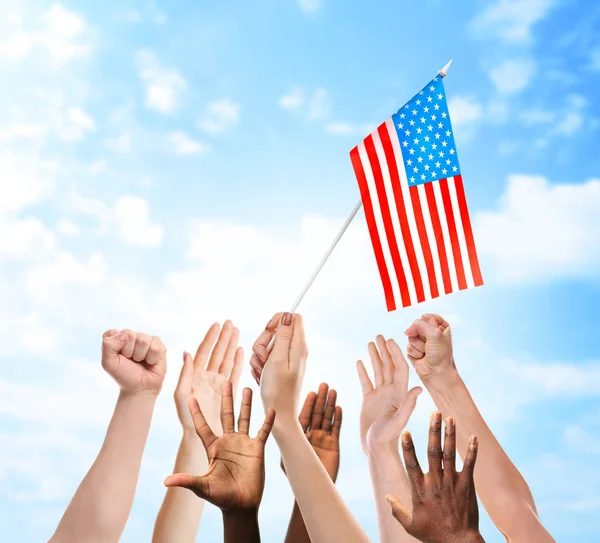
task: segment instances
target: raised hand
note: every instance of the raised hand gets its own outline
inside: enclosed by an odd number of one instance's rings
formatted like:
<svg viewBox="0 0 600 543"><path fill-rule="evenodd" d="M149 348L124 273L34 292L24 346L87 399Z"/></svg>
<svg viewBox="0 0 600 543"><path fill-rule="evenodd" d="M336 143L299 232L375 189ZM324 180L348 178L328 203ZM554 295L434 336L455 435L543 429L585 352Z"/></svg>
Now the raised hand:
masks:
<svg viewBox="0 0 600 543"><path fill-rule="evenodd" d="M298 402L304 376L308 350L305 337L302 316L288 313L278 313L272 318L267 327L254 344L251 363L255 376L260 379L261 396L265 409L274 408L278 415L278 425L289 419L296 420L298 409ZM267 354L267 347L274 335L276 339L271 354ZM266 364L261 368L261 359L267 357Z"/></svg>
<svg viewBox="0 0 600 543"><path fill-rule="evenodd" d="M221 330L218 323L214 323L209 329L199 346L193 359L189 353L184 352L184 361L179 380L174 396L179 418L184 430L194 430L194 425L188 405L190 398L195 397L212 431L218 436L223 434L220 419L221 398L222 386L225 380L231 380L233 385L233 392L234 400L242 369L244 353L242 348L238 347L239 337L239 331L230 321L226 321Z"/></svg>
<svg viewBox="0 0 600 543"><path fill-rule="evenodd" d="M299 421L308 440L331 478L335 482L339 471L340 457L339 440L342 421L342 408L336 405L337 393L334 389L330 390L326 383L321 383L318 393L310 392L307 396L299 417ZM285 473L285 468L282 461L281 466Z"/></svg>
<svg viewBox="0 0 600 543"><path fill-rule="evenodd" d="M248 436L251 414L252 392L249 388L243 390L242 404L238 421L238 432L234 427L234 413L231 381L224 381L222 388L221 420L224 434L218 438L209 426L195 398L191 399L189 403L190 412L197 432L207 452L210 467L205 475L183 474L173 474L164 481L167 487L182 487L191 490L198 496L210 502L224 511L256 511L260 504L264 488L265 475L264 462L264 448L275 418L275 412L272 408L267 411L264 423L255 439Z"/></svg>
<svg viewBox="0 0 600 543"><path fill-rule="evenodd" d="M378 335L375 343L369 343L368 348L374 375L375 387L373 384L362 361L357 361L357 371L362 386L363 398L360 419L360 437L363 450L367 455L370 447L381 445L390 445L397 448L398 439L416 405L417 398L422 391L421 387L415 387L408 391L408 375L409 369L400 349L393 339L386 340L382 335Z"/></svg>
<svg viewBox="0 0 600 543"><path fill-rule="evenodd" d="M121 331L113 329L104 333L102 339L102 366L108 374L112 376L124 392L131 393L146 392L158 394L161 390L166 372L166 347L158 336L152 336L126 329Z"/></svg>
<svg viewBox="0 0 600 543"><path fill-rule="evenodd" d="M479 520L477 499L473 476L478 447L477 437L473 436L469 439L469 445L462 472L457 473L455 464L456 450L455 426L452 418L447 417L443 452L441 442L441 413L437 412L432 415L430 424L428 450L429 473L425 474L421 470L410 433L405 432L402 437L402 447L406 466L412 487L412 508L403 504L395 496L385 496L392 508L392 514L409 534L425 543L479 543L484 541L479 531Z"/></svg>
<svg viewBox="0 0 600 543"><path fill-rule="evenodd" d="M455 369L452 346L451 329L449 323L437 314L424 314L411 325L405 332L408 338L407 355L420 378L425 382L433 376L446 373L448 369Z"/></svg>

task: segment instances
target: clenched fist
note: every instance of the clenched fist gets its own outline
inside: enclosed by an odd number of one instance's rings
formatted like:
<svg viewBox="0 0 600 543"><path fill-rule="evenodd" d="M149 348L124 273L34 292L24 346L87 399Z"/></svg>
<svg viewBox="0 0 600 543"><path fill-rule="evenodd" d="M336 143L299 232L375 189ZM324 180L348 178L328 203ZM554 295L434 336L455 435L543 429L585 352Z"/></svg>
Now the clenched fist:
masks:
<svg viewBox="0 0 600 543"><path fill-rule="evenodd" d="M104 333L102 341L102 366L116 381L124 392L136 393L141 392L160 393L166 372L166 348L159 336L154 336L125 329L121 331L112 329Z"/></svg>

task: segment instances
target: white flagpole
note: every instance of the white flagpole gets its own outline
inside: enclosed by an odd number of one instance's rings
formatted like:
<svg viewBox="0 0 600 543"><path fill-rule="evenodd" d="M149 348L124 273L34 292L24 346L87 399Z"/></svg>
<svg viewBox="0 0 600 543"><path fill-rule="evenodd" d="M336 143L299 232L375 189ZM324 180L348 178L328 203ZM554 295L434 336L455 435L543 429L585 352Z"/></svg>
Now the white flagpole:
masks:
<svg viewBox="0 0 600 543"><path fill-rule="evenodd" d="M320 262L310 278L291 307L290 313L295 313L298 307L335 248L343 235L362 206L362 200L359 200L348 217ZM442 69L438 70L438 74L443 78L445 78L452 63L453 59L450 59L449 61ZM267 348L268 352L271 352L275 338L274 336Z"/></svg>

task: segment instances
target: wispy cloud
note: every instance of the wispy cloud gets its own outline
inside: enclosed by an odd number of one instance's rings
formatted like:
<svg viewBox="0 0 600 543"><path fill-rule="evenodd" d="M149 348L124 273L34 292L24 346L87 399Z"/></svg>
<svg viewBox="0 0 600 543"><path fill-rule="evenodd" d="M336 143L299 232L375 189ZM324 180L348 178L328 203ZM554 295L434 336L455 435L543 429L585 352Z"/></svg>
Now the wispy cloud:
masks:
<svg viewBox="0 0 600 543"><path fill-rule="evenodd" d="M211 150L210 146L198 141L192 139L186 134L182 132L172 132L167 135L169 141L176 153L185 155L196 154L205 154Z"/></svg>
<svg viewBox="0 0 600 543"><path fill-rule="evenodd" d="M210 103L206 108L205 114L198 123L199 129L213 136L219 135L228 132L238 123L240 117L241 105L226 98L223 98Z"/></svg>
<svg viewBox="0 0 600 543"><path fill-rule="evenodd" d="M294 87L290 92L280 97L278 101L279 105L284 109L300 113L310 121L322 121L329 118L331 109L331 102L327 90L321 87L316 89L311 92L301 87Z"/></svg>
<svg viewBox="0 0 600 543"><path fill-rule="evenodd" d="M512 59L506 60L490 69L489 76L499 93L508 95L516 93L526 88L529 84L536 71L536 66L532 59Z"/></svg>
<svg viewBox="0 0 600 543"><path fill-rule="evenodd" d="M309 13L314 13L320 9L322 5L322 0L297 0L300 7L304 12Z"/></svg>
<svg viewBox="0 0 600 543"><path fill-rule="evenodd" d="M179 73L176 69L162 66L158 60L155 53L150 50L142 50L137 52L136 56L136 60L140 77L145 84L146 102L146 106L150 109L165 115L172 113L180 107L183 94L187 87L186 81Z"/></svg>

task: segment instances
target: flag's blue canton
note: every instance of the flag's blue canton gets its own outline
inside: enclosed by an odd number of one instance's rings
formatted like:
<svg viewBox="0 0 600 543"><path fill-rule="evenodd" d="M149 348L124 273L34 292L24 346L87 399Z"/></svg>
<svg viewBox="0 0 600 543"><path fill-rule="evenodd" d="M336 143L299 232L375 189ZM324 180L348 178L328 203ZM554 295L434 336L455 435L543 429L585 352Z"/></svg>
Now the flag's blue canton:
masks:
<svg viewBox="0 0 600 543"><path fill-rule="evenodd" d="M437 76L395 114L392 117L400 143L409 186L417 185L453 176L459 175L460 171L453 133L448 110L445 92L441 76Z"/></svg>

